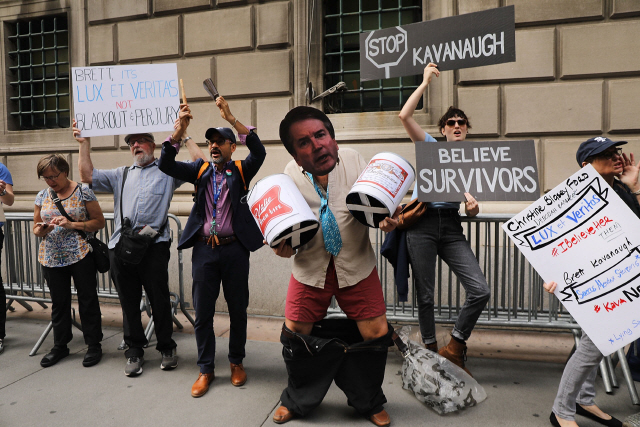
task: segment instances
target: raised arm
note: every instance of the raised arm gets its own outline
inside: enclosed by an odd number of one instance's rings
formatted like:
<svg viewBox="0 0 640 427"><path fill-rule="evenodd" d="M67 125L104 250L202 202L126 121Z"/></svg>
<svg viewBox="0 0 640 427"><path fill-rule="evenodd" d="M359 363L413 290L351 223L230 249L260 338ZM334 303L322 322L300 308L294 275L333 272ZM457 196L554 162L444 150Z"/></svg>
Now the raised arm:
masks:
<svg viewBox="0 0 640 427"><path fill-rule="evenodd" d="M230 111L229 105L225 99L220 95L216 100L216 104L220 110L220 114L222 118L230 123L232 128L236 130L238 134L249 135L249 129L238 120Z"/></svg>
<svg viewBox="0 0 640 427"><path fill-rule="evenodd" d="M415 110L426 89L430 82L433 75L438 77L441 72L437 69L437 65L433 63L429 63L424 70L423 77L423 81L417 89L412 94L406 102L401 111L399 117L407 133L413 142L423 141L425 137L425 132L415 120L413 117Z"/></svg>
<svg viewBox="0 0 640 427"><path fill-rule="evenodd" d="M73 135L79 144L79 152L78 167L81 181L90 184L92 183L93 166L90 155L90 138L85 138L81 137L81 132L77 126L75 119L73 122Z"/></svg>

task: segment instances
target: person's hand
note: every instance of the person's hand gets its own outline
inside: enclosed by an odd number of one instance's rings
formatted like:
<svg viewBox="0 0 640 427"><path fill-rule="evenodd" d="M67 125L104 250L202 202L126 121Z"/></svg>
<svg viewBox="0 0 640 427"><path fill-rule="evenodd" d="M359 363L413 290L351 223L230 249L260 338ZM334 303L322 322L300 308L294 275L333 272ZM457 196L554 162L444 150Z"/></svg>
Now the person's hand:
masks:
<svg viewBox="0 0 640 427"><path fill-rule="evenodd" d="M272 248L275 254L281 257L285 258L289 258L294 255L296 254L296 250L295 250L288 244L286 244L286 240L284 240L280 242L277 247ZM268 243L265 241L262 242L266 245Z"/></svg>
<svg viewBox="0 0 640 427"><path fill-rule="evenodd" d="M45 237L49 232L53 230L54 226L55 225L49 224L36 224L34 228L34 234L38 237Z"/></svg>
<svg viewBox="0 0 640 427"><path fill-rule="evenodd" d="M629 153L628 157L626 153L623 153L623 171L620 176L620 180L626 185L634 192L640 190L640 182L638 182L640 169L640 159L636 165L635 160L634 153Z"/></svg>
<svg viewBox="0 0 640 427"><path fill-rule="evenodd" d="M62 227L66 229L72 229L73 227L72 222L69 221L66 217L62 216L57 216L53 218L52 218L50 222L50 224L57 225Z"/></svg>
<svg viewBox="0 0 640 427"><path fill-rule="evenodd" d="M391 217L388 217L383 220L379 223L379 227L382 231L386 232L390 232L392 231L397 227L398 223L398 219L397 219L402 209L399 206Z"/></svg>
<svg viewBox="0 0 640 427"><path fill-rule="evenodd" d="M1 180L0 181L0 193L3 193L6 189L6 185L7 185L5 181Z"/></svg>
<svg viewBox="0 0 640 427"><path fill-rule="evenodd" d="M479 212L479 206L475 198L469 193L464 193L466 201L465 204L465 212L467 216L472 217L476 216Z"/></svg>
<svg viewBox="0 0 640 427"><path fill-rule="evenodd" d="M433 76L439 77L440 73L435 63L429 63L425 68L423 74L423 82L427 84L427 86L430 82Z"/></svg>
<svg viewBox="0 0 640 427"><path fill-rule="evenodd" d="M75 119L73 121L73 135L75 139L76 139L78 143L82 144L89 141L89 138L85 138L80 136L81 132L79 128L77 127L77 123Z"/></svg>
<svg viewBox="0 0 640 427"><path fill-rule="evenodd" d="M547 293L553 294L557 286L557 283L554 281L550 281L552 282L544 283L543 282L543 287Z"/></svg>
<svg viewBox="0 0 640 427"><path fill-rule="evenodd" d="M220 114L222 118L230 123L232 123L235 119L235 117L231 114L229 106L226 100L221 96L219 96L216 100L215 102L218 107L220 110Z"/></svg>
<svg viewBox="0 0 640 427"><path fill-rule="evenodd" d="M175 130L171 138L175 141L179 141L181 140L189 125L190 121L193 117L190 110L188 104L181 104L179 113L178 118L174 124Z"/></svg>

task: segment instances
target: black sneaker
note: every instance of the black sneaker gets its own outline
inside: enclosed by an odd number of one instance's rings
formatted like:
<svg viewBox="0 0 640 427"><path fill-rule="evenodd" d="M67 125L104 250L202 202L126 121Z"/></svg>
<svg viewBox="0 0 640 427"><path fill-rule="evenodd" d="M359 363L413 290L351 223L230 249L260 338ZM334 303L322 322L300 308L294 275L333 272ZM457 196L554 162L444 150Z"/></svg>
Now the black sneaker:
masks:
<svg viewBox="0 0 640 427"><path fill-rule="evenodd" d="M163 370L172 370L178 366L178 358L176 348L174 348L168 351L161 352L162 356L162 360L160 368Z"/></svg>
<svg viewBox="0 0 640 427"><path fill-rule="evenodd" d="M140 375L143 371L142 367L144 363L144 357L134 357L127 358L127 363L125 367L125 375L133 377Z"/></svg>

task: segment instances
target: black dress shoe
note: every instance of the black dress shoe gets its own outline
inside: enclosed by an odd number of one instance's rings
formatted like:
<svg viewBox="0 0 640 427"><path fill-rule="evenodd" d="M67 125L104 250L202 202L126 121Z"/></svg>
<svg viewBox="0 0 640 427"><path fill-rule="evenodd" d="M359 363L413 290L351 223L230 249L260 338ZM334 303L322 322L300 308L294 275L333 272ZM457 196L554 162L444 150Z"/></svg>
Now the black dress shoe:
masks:
<svg viewBox="0 0 640 427"><path fill-rule="evenodd" d="M612 416L611 415L611 419L607 420L599 417L593 414L585 409L580 405L576 403L576 414L589 418L603 425L610 427L622 427L623 423L619 420Z"/></svg>
<svg viewBox="0 0 640 427"><path fill-rule="evenodd" d="M561 427L558 421L554 412L551 412L549 419L551 423L554 427Z"/></svg>
<svg viewBox="0 0 640 427"><path fill-rule="evenodd" d="M102 351L101 347L94 347L90 346L86 354L85 355L82 363L84 367L90 367L95 365L100 362L102 355Z"/></svg>
<svg viewBox="0 0 640 427"><path fill-rule="evenodd" d="M41 366L45 368L55 365L59 361L65 357L69 355L69 350L66 346L64 349L60 349L54 348L49 353L44 356L40 363Z"/></svg>

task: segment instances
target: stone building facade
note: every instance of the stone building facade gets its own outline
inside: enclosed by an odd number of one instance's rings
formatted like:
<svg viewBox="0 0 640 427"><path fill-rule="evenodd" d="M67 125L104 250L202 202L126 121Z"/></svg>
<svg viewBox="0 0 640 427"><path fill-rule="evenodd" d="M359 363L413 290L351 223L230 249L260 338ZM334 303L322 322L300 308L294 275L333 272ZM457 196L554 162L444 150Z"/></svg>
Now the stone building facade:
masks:
<svg viewBox="0 0 640 427"><path fill-rule="evenodd" d="M77 145L68 127L20 130L16 123L14 74L11 38L17 21L56 16L67 18L68 66L139 64L175 62L195 118L189 133L204 146L204 132L207 127L225 125L201 84L206 77L212 78L221 94L227 98L234 114L244 123L255 125L267 148L267 159L257 179L283 170L290 157L278 140L278 124L289 108L307 103L305 94L309 81L318 93L325 89L323 39L325 6L331 2L307 0L0 0L3 72L0 76L3 100L0 104L0 161L7 165L13 174L17 196L13 211L32 212L35 194L45 185L36 179L35 164L42 155L53 151L66 154L77 178ZM421 19L428 20L503 6L515 5L517 62L442 73L426 92L422 109L415 114L418 121L434 136L440 135L435 122L450 104L464 109L474 126L468 138L488 140L505 139L533 139L536 143L542 189L548 190L579 168L574 159L578 143L598 134L629 141L629 151L640 152L640 0L401 0L419 6ZM331 114L339 144L357 149L367 158L380 151L394 151L415 163L414 150L394 110ZM281 315L290 262L276 259L265 249L252 256L252 312ZM122 137L92 137L94 166L109 168L131 163L131 155ZM191 185L185 185L176 193L171 211L185 221L191 207ZM482 213L514 213L525 207L523 203L481 203ZM112 211L112 198L99 195L104 211ZM185 254L185 281L190 280L189 254ZM234 158L246 155L246 150L239 146ZM323 109L322 101L311 104Z"/></svg>

